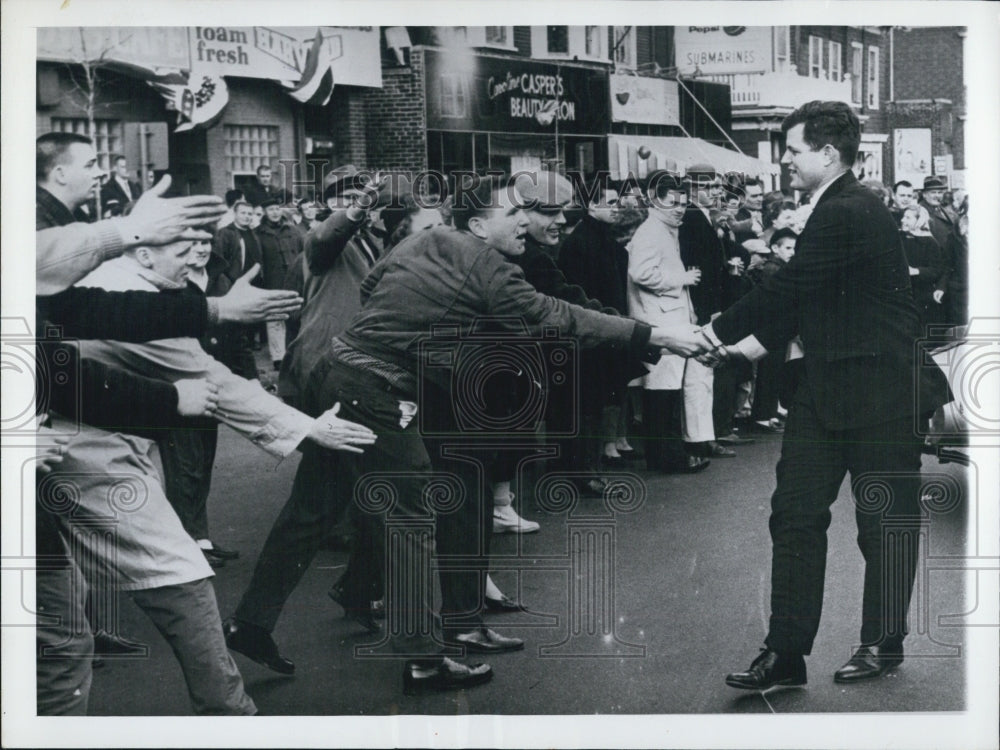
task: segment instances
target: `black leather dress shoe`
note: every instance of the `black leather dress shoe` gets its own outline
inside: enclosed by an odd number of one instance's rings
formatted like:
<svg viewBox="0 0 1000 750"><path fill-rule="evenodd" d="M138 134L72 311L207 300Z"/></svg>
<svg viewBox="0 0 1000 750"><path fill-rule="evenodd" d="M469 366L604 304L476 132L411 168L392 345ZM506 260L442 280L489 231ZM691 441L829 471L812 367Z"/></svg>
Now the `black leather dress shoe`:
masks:
<svg viewBox="0 0 1000 750"><path fill-rule="evenodd" d="M408 662L405 666L403 676L403 689L405 695L413 695L428 691L456 690L471 687L489 682L493 676L492 668L486 664L464 665L445 658L437 664L425 665L420 662Z"/></svg>
<svg viewBox="0 0 1000 750"><path fill-rule="evenodd" d="M384 605L378 612L371 602L356 603L350 600L339 586L335 585L328 592L328 596L344 610L344 617L357 623L370 633L379 633L382 629L381 624L376 620L385 618Z"/></svg>
<svg viewBox="0 0 1000 750"><path fill-rule="evenodd" d="M132 642L118 635L99 628L93 635L94 651L95 656L120 658L135 657L145 657L149 655L149 647L143 644Z"/></svg>
<svg viewBox="0 0 1000 750"><path fill-rule="evenodd" d="M521 650L525 647L522 639L503 636L492 630L484 627L470 632L445 637L446 642L453 645L464 646L469 652L484 653L500 653Z"/></svg>
<svg viewBox="0 0 1000 750"><path fill-rule="evenodd" d="M763 691L776 686L798 686L806 684L806 666L802 655L781 655L766 648L752 663L747 671L728 674L725 679L727 685L734 688Z"/></svg>
<svg viewBox="0 0 1000 750"><path fill-rule="evenodd" d="M277 646L270 634L260 627L231 618L224 623L223 630L227 646L231 650L240 653L254 661L278 673L288 675L294 674L295 667L293 662L281 656Z"/></svg>
<svg viewBox="0 0 1000 750"><path fill-rule="evenodd" d="M885 643L881 646L863 646L857 649L849 661L834 673L834 681L840 683L849 683L880 676L889 670L899 665L903 660L903 648L901 642Z"/></svg>
<svg viewBox="0 0 1000 750"><path fill-rule="evenodd" d="M223 548L213 542L213 547L208 549L203 549L203 551L207 557L213 557L222 560L234 560L240 557L239 551Z"/></svg>
<svg viewBox="0 0 1000 750"><path fill-rule="evenodd" d="M485 597L485 610L496 613L508 613L512 612L527 611L521 603L509 598L505 595L501 595L500 599L496 599L489 597Z"/></svg>

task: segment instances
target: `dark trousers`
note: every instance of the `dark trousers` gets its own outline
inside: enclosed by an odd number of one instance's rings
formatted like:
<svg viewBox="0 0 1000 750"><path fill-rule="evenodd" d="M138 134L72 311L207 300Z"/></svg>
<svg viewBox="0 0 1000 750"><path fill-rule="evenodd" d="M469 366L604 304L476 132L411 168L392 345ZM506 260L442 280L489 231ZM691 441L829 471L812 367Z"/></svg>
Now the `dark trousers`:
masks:
<svg viewBox="0 0 1000 750"><path fill-rule="evenodd" d="M683 440L682 428L683 424L683 392L679 390L653 390L645 389L643 393L643 412L644 446L647 468L651 470L662 470L667 471L686 466L688 457Z"/></svg>
<svg viewBox="0 0 1000 750"><path fill-rule="evenodd" d="M784 354L776 352L767 355L757 362L757 372L754 391L751 417L753 421L762 422L769 421L777 416L779 403L779 393L781 385L781 373L784 363Z"/></svg>
<svg viewBox="0 0 1000 750"><path fill-rule="evenodd" d="M715 369L713 381L713 422L714 432L717 437L731 434L733 430L734 416L736 409L736 400L740 384L751 379L750 363L742 362L726 364Z"/></svg>
<svg viewBox="0 0 1000 750"><path fill-rule="evenodd" d="M289 596L299 583L332 528L352 500L358 507L354 517L359 533L351 564L359 569L387 570L387 612L394 637L393 647L405 654L428 654L439 650L430 635L431 560L434 516L423 500L430 464L415 418L405 428L400 426L400 395L391 391L375 375L327 359L315 367L302 399L310 404L309 413L341 403L339 417L371 427L379 439L360 454L343 451L327 451L306 442L290 496L270 532L249 583L234 617L272 631ZM387 546L383 531L389 525L396 531ZM367 564L361 564L360 556L367 556Z"/></svg>
<svg viewBox="0 0 1000 750"><path fill-rule="evenodd" d="M194 540L209 539L207 503L210 491L212 471L217 447L218 429L215 421L199 420L199 426L186 429L172 429L158 443L164 474L164 489L168 500L180 519L185 530Z"/></svg>
<svg viewBox="0 0 1000 750"><path fill-rule="evenodd" d="M916 569L921 517L919 502L921 442L913 436L912 419L906 418L861 429L829 430L820 423L810 403L800 397L789 410L769 523L773 546L771 612L767 646L778 653L809 654L818 629L823 598L827 545L826 532L831 520L830 510L846 473L851 476L858 533L857 541L865 561L861 644L877 644L886 639L901 639L906 633L906 618Z"/></svg>

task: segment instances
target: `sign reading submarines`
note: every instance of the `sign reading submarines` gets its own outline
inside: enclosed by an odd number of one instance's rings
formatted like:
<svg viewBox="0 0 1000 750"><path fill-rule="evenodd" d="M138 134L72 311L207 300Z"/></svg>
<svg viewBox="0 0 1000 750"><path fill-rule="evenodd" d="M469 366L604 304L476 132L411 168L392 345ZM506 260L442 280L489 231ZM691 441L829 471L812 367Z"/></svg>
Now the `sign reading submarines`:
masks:
<svg viewBox="0 0 1000 750"><path fill-rule="evenodd" d="M551 133L556 129L565 134L606 134L609 128L608 77L606 71L518 59L481 56L464 56L460 59L446 53L428 50L426 56L428 128L444 130Z"/></svg>
<svg viewBox="0 0 1000 750"><path fill-rule="evenodd" d="M675 28L675 43L677 66L681 73L691 74L696 71L706 74L740 73L763 72L771 69L772 42L771 27L715 26L680 26Z"/></svg>

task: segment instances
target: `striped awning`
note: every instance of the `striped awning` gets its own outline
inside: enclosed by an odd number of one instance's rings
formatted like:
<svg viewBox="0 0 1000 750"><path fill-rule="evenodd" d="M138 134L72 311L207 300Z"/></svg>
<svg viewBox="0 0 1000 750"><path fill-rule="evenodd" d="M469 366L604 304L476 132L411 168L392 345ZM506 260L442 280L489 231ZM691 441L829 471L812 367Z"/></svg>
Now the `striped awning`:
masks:
<svg viewBox="0 0 1000 750"><path fill-rule="evenodd" d="M718 146L698 138L625 135L609 135L609 164L612 179L624 180L630 173L639 180L655 169L671 169L683 173L694 164L710 164L720 173L738 172L752 177L779 176L781 171L780 165L771 163ZM648 157L640 158L639 149L650 151Z"/></svg>

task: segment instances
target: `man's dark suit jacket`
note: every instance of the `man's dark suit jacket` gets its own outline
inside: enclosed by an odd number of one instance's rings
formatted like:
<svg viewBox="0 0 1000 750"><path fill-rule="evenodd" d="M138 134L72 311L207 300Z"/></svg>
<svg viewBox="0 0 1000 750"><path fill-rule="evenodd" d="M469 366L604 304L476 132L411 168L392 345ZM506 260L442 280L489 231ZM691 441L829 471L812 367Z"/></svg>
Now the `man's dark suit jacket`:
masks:
<svg viewBox="0 0 1000 750"><path fill-rule="evenodd" d="M712 314L722 311L727 305L727 285L726 253L722 242L716 230L700 208L689 206L684 215L683 222L678 233L681 257L686 267L697 266L701 271L701 279L698 284L687 288L698 323L705 326L710 320Z"/></svg>
<svg viewBox="0 0 1000 750"><path fill-rule="evenodd" d="M140 185L136 182L128 181L132 194L130 199L115 177L111 176L101 188L101 203L106 211L110 201L117 201L119 209L123 209L130 201L138 199L142 192Z"/></svg>
<svg viewBox="0 0 1000 750"><path fill-rule="evenodd" d="M905 258L896 222L877 196L859 184L853 173L848 172L835 180L820 197L796 245L796 254L785 267L767 279L713 322L712 328L723 343L732 344L753 332L770 351L780 350L784 342L797 331L801 336L805 353L803 379L795 399L809 399L824 428L835 430L862 428L914 415L920 381L920 412L931 410L951 399L944 376L933 363L921 362L914 351L919 327Z"/></svg>

